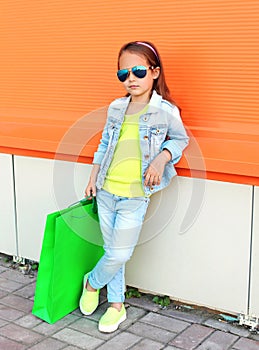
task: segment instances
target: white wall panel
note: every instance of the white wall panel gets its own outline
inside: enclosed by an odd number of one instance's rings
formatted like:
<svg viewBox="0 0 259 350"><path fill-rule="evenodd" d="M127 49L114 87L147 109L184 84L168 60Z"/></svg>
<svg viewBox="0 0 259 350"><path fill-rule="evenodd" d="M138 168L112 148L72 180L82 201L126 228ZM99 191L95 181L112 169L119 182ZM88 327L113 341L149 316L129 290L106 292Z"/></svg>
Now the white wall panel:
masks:
<svg viewBox="0 0 259 350"><path fill-rule="evenodd" d="M0 212L0 252L11 255L16 255L17 253L16 237L15 222L14 194L13 172L12 165L12 156L5 154L0 154Z"/></svg>
<svg viewBox="0 0 259 350"><path fill-rule="evenodd" d="M248 307L249 266L250 257L252 190L251 186L205 180L177 177L168 189L153 195L138 245L131 260L127 265L126 278L128 284L156 294L164 294L183 301L231 312L246 312ZM39 260L41 246L46 217L48 213L61 209L82 198L91 169L91 165L26 157L15 157L18 237L19 255L34 260Z"/></svg>
<svg viewBox="0 0 259 350"><path fill-rule="evenodd" d="M91 167L90 165L46 159L15 156L15 163L16 188L17 206L18 242L19 255L23 257L38 261L39 259L46 218L46 214L62 209L83 198Z"/></svg>
<svg viewBox="0 0 259 350"><path fill-rule="evenodd" d="M251 282L249 315L255 315L259 318L259 260L259 188L257 185L254 190L254 202L253 221L253 225L252 248L251 271Z"/></svg>
<svg viewBox="0 0 259 350"><path fill-rule="evenodd" d="M127 266L127 284L152 292L170 296L183 301L231 312L247 311L248 297L249 263L250 247L252 187L248 186L221 182L186 178L175 178L169 188L160 193L155 194L152 200L138 245L131 260ZM188 213L187 208L191 201L191 209Z"/></svg>

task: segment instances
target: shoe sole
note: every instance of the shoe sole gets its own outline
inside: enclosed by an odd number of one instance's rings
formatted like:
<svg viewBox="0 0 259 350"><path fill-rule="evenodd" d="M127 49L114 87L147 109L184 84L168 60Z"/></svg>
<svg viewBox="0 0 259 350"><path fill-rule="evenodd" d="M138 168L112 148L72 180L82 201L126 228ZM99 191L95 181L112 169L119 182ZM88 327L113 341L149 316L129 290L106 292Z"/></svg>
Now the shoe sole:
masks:
<svg viewBox="0 0 259 350"><path fill-rule="evenodd" d="M126 320L127 317L125 313L119 320L116 324L108 326L104 326L100 325L99 326L98 328L100 332L106 333L110 333L116 331L121 323Z"/></svg>
<svg viewBox="0 0 259 350"><path fill-rule="evenodd" d="M82 307L81 300L82 300L82 296L81 296L79 304L79 307L82 314L86 316L92 315L95 310L97 309L98 305L97 306L93 311L89 312L84 311ZM84 277L83 282L83 291L85 287L85 286L88 276L88 275L87 273Z"/></svg>

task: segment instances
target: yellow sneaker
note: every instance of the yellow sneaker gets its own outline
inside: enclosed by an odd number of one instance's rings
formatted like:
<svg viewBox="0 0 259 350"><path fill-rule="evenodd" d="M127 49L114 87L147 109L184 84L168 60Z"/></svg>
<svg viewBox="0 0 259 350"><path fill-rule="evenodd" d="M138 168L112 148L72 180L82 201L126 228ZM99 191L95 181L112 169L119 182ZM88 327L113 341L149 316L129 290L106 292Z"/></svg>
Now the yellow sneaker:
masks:
<svg viewBox="0 0 259 350"><path fill-rule="evenodd" d="M122 303L122 307L120 311L113 307L109 307L105 313L101 318L99 322L99 330L100 332L109 333L116 331L121 323L125 320L126 320L126 310L123 304Z"/></svg>
<svg viewBox="0 0 259 350"><path fill-rule="evenodd" d="M85 275L83 281L83 289L79 304L80 310L84 315L91 315L96 309L99 303L99 289L95 292L88 291L85 287L88 277L89 273Z"/></svg>

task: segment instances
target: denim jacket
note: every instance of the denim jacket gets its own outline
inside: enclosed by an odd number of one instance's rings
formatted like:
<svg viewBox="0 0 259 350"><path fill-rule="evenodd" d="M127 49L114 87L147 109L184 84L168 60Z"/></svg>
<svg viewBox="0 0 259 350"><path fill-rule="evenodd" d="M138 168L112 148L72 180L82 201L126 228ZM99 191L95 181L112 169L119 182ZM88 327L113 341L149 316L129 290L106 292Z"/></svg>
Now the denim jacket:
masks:
<svg viewBox="0 0 259 350"><path fill-rule="evenodd" d="M154 91L153 91L147 112L139 117L139 132L140 146L142 158L142 182L145 195L148 196L164 188L169 184L172 177L176 175L176 171L174 166L181 158L183 150L188 144L189 138L186 133L185 129L182 122L178 108L164 99ZM100 164L100 169L97 177L96 186L100 190L102 187L108 170L120 135L121 128L128 105L130 101L130 96L117 99L111 103L108 109L107 118L100 143L97 150L94 155L93 164ZM169 150L173 158L165 165L165 169L160 184L155 186L144 186L144 174L151 162L163 149Z"/></svg>

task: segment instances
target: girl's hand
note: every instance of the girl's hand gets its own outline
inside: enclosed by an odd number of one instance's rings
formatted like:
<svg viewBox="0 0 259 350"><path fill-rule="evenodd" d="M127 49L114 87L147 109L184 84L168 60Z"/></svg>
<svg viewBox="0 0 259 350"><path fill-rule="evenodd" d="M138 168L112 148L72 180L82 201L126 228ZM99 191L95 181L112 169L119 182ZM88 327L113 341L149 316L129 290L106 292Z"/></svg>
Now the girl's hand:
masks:
<svg viewBox="0 0 259 350"><path fill-rule="evenodd" d="M92 183L91 178L85 190L85 197L89 197L91 200L92 196L96 196L96 188L95 183Z"/></svg>
<svg viewBox="0 0 259 350"><path fill-rule="evenodd" d="M144 175L145 180L144 183L145 186L149 186L160 185L164 170L166 163L170 161L171 159L171 153L167 150L165 149L153 160L145 172Z"/></svg>

